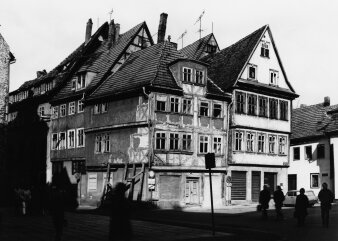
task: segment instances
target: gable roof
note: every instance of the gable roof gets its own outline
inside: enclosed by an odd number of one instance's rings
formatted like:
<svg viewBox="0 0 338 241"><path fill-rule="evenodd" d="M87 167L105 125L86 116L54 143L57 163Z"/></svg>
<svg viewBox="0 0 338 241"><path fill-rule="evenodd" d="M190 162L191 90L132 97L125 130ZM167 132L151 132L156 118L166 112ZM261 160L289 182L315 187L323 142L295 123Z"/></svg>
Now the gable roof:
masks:
<svg viewBox="0 0 338 241"><path fill-rule="evenodd" d="M189 58L192 59L199 60L201 57L203 52L204 52L207 45L212 37L214 36L213 33L210 34L204 37L185 47L180 50L179 51ZM217 46L218 48L218 45Z"/></svg>
<svg viewBox="0 0 338 241"><path fill-rule="evenodd" d="M333 131L338 130L338 116L328 114L333 110L338 109L338 105L329 106L325 106L321 103L315 105L307 106L295 109L292 110L291 131L292 131L291 140L306 138L313 137L318 137L323 136L327 133Z"/></svg>

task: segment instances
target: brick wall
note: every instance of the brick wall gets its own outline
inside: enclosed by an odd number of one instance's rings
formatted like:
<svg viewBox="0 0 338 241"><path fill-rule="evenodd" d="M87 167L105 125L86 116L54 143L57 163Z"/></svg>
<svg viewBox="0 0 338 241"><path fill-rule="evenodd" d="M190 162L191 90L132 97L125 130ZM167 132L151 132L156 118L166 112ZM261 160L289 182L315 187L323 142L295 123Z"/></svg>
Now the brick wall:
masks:
<svg viewBox="0 0 338 241"><path fill-rule="evenodd" d="M9 83L9 68L10 62L9 47L8 45L3 38L1 34L0 35L0 123L4 123L6 120L6 114L8 101Z"/></svg>

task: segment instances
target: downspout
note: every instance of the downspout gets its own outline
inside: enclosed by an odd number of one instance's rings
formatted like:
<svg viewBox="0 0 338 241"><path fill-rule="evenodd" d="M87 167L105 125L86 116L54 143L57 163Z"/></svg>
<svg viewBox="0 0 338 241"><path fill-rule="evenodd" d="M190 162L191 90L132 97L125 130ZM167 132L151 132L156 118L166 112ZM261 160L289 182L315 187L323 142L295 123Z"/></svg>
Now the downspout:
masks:
<svg viewBox="0 0 338 241"><path fill-rule="evenodd" d="M227 163L228 165L229 155L229 145L230 141L229 138L229 134L230 128L229 130L230 124L230 111L232 107L233 103L233 99L231 97L231 102L229 103L227 112L228 116L227 126L226 139L228 143L228 145L226 149L226 153Z"/></svg>
<svg viewBox="0 0 338 241"><path fill-rule="evenodd" d="M144 95L148 97L148 121L147 119L148 125L148 139L149 151L148 166L150 171L151 165L151 159L153 156L152 143L151 139L152 131L150 130L151 126L150 109L150 95L146 93L145 88L146 87L142 87Z"/></svg>

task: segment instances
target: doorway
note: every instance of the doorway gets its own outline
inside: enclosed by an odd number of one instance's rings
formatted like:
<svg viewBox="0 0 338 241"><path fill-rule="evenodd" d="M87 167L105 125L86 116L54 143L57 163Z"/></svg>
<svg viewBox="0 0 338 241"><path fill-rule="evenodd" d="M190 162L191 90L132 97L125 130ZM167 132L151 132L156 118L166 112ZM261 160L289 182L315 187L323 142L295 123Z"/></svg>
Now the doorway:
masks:
<svg viewBox="0 0 338 241"><path fill-rule="evenodd" d="M288 191L291 190L297 190L297 174L289 174L288 177Z"/></svg>
<svg viewBox="0 0 338 241"><path fill-rule="evenodd" d="M275 191L277 183L277 173L267 172L265 172L264 175L264 185L268 185L269 187L270 192L272 195L274 191Z"/></svg>
<svg viewBox="0 0 338 241"><path fill-rule="evenodd" d="M199 204L199 179L197 178L188 178L186 179L185 190L185 200L186 204L192 204L190 205Z"/></svg>
<svg viewBox="0 0 338 241"><path fill-rule="evenodd" d="M259 198L259 196L261 189L261 172L259 171L252 171L252 201L257 202L258 202Z"/></svg>

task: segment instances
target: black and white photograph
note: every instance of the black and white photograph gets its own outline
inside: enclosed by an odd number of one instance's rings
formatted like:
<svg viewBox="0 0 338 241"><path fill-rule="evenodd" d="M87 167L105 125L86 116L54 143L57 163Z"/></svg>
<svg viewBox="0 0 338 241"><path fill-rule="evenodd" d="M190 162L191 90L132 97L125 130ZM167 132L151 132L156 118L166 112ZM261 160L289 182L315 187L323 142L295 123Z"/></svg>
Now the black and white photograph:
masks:
<svg viewBox="0 0 338 241"><path fill-rule="evenodd" d="M0 3L0 241L7 241L283 241L338 240L338 82L337 72L338 40L338 2L333 0L316 1L274 0L123 0L11 0Z"/></svg>

